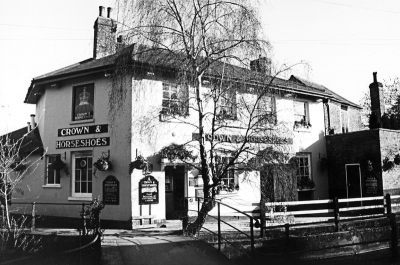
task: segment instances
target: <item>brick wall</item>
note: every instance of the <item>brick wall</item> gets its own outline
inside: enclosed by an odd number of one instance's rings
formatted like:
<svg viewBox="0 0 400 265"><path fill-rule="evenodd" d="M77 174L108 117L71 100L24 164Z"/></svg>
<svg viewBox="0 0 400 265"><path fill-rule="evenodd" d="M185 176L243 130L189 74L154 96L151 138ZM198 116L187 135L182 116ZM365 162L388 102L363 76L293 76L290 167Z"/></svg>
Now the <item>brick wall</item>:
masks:
<svg viewBox="0 0 400 265"><path fill-rule="evenodd" d="M377 129L373 130L367 130L343 134L331 135L326 137L328 162L329 195L331 199L337 196L341 198L347 197L346 190L346 177L345 164L360 164L362 185L364 197L366 193L365 181L367 174L371 174L367 170L367 160L372 161L372 173L378 179L378 195L382 195L388 193L395 195L400 194L400 166L396 166L392 169L387 171L382 171L382 162L385 157L388 157L390 161L393 161L394 155L398 153L400 142L400 131L389 130L385 129Z"/></svg>
<svg viewBox="0 0 400 265"><path fill-rule="evenodd" d="M379 130L365 130L343 134L331 135L326 137L328 164L329 197L332 198L336 197L343 198L347 198L346 187L346 175L345 164L360 164L362 184L364 185L367 171L366 165L366 161L369 160L372 162L373 170L378 180L378 193L382 195L382 184L381 163L379 134Z"/></svg>

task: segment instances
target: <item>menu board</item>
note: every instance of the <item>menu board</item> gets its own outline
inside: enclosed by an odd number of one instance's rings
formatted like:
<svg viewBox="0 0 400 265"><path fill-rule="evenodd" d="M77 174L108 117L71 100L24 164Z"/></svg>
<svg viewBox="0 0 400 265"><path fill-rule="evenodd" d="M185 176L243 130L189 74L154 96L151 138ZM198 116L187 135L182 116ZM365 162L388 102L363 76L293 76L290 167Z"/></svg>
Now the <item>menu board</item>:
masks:
<svg viewBox="0 0 400 265"><path fill-rule="evenodd" d="M110 175L103 182L103 202L104 204L113 205L119 205L119 182L114 176Z"/></svg>
<svg viewBox="0 0 400 265"><path fill-rule="evenodd" d="M156 204L160 203L159 202L159 184L157 180L152 176L151 175L147 175L139 181L139 205Z"/></svg>

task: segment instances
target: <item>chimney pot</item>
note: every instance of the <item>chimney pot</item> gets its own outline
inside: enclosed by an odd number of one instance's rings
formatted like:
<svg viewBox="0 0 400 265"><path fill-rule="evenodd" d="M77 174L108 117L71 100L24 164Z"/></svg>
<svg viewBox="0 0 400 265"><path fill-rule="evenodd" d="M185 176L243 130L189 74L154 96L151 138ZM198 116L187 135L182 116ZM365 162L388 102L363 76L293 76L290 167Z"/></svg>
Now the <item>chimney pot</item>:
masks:
<svg viewBox="0 0 400 265"><path fill-rule="evenodd" d="M377 83L377 72L373 72L373 79L374 83Z"/></svg>
<svg viewBox="0 0 400 265"><path fill-rule="evenodd" d="M111 13L112 9L113 8L109 7L107 9L107 18L110 18L111 17Z"/></svg>
<svg viewBox="0 0 400 265"><path fill-rule="evenodd" d="M30 117L31 115L31 130L35 130L34 129L36 125L35 124L35 114L31 114Z"/></svg>
<svg viewBox="0 0 400 265"><path fill-rule="evenodd" d="M31 131L30 122L27 122L27 132L29 133Z"/></svg>
<svg viewBox="0 0 400 265"><path fill-rule="evenodd" d="M99 6L99 16L102 17L103 16L103 12L105 8L103 7L105 6Z"/></svg>

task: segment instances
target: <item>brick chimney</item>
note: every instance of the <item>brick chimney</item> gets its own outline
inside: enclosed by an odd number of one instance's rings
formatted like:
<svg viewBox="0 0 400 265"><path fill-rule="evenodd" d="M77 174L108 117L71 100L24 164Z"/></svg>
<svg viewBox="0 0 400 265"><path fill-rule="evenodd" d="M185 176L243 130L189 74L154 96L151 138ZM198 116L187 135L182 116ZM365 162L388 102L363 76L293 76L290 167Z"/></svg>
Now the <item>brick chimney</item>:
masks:
<svg viewBox="0 0 400 265"><path fill-rule="evenodd" d="M251 71L255 71L257 72L266 74L270 76L271 74L271 60L265 57L261 57L261 54L259 58L260 59L258 59L251 61L250 62L250 67Z"/></svg>
<svg viewBox="0 0 400 265"><path fill-rule="evenodd" d="M103 6L99 6L99 15L94 24L94 37L93 58L98 59L115 53L116 49L116 43L115 39L116 35L117 25L116 21L111 18L111 12L112 10L109 6L107 9L107 17L104 17L103 14L105 9Z"/></svg>
<svg viewBox="0 0 400 265"><path fill-rule="evenodd" d="M383 93L383 87L382 83L378 82L377 81L377 72L373 72L373 81L374 82L369 85L370 90L371 106L371 112L375 112L376 116L377 117L379 122L380 122L382 116L385 112L385 107Z"/></svg>

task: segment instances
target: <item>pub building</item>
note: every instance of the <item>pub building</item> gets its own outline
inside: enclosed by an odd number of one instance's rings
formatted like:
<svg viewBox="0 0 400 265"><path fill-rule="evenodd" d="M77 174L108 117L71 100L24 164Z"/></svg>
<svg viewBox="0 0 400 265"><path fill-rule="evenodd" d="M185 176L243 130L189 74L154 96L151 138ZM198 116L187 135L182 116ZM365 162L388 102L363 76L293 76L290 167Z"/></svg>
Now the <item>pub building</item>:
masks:
<svg viewBox="0 0 400 265"><path fill-rule="evenodd" d="M175 144L183 144L196 139L198 131L185 123L169 122L164 116L172 105L165 104L174 100L179 88L168 74L168 65L150 65L147 59L134 54L140 49L133 44L124 49L113 48L105 50L102 42L107 36L115 38L115 28L117 24L111 17L111 8L104 17L102 6L94 25L94 37L93 58L88 59L52 72L33 78L23 102L36 105L36 111L28 128L19 129L38 141L42 153L34 153L31 161L37 165L27 168L27 175L18 186L20 192L13 192L11 206L16 213L30 214L29 203L36 202L36 216L41 216L41 220L74 220L78 218L82 203L89 203L95 198L100 198L106 205L101 214L102 224L107 227L132 228L151 223L160 224L169 219L179 219L188 209L197 209L197 202L193 198L185 205L184 197L203 197L203 183L198 171L184 163L168 160L160 154L161 148ZM327 161L332 162L326 147L330 148L337 134L347 136L361 129L361 108L325 87L296 76L292 76L287 80L276 78L272 84L273 88L284 92L288 97L269 97L265 107L270 111L276 124L287 124L283 133L268 137L255 135L247 140L253 144L262 145L266 148L272 144L281 146L290 151L298 162L297 178L305 178L316 185L308 187L295 187L295 200L327 199L331 190L337 190L335 184L328 183ZM247 173L242 169L233 169L223 180L235 189L220 192L218 198L232 205L249 205L260 202L260 172L252 171ZM119 55L128 52L137 67L132 75L127 76L124 83L125 98L118 104L110 105L110 94L113 80L109 77L115 67ZM217 132L212 140L239 144L243 139L239 130ZM254 73L265 76L268 69L254 66L269 65L260 62L264 57L250 63L250 69L230 67L239 70L240 75ZM152 170L135 169L134 163L140 156L151 163ZM139 130L140 122L150 116L155 117L149 130ZM378 177L378 187L382 186L378 171L378 158L371 157L373 171ZM196 120L197 113L189 108L180 119ZM204 140L209 143L211 139L209 128ZM207 90L207 81L201 85ZM252 177L252 182L244 180Z"/></svg>

